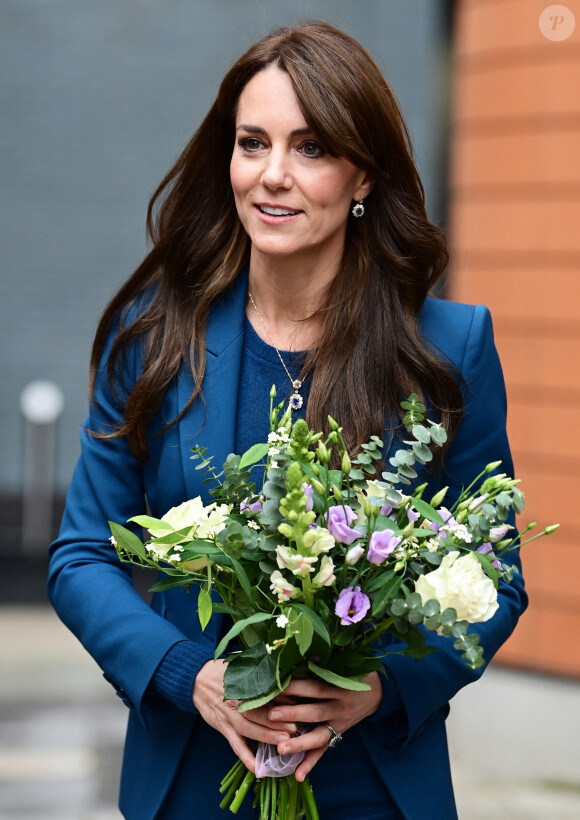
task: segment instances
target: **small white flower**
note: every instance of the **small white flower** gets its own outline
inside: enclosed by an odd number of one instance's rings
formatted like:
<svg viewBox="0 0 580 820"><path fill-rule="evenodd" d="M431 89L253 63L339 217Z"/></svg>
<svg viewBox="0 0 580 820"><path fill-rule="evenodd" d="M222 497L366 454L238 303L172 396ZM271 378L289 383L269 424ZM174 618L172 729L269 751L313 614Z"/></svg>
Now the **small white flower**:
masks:
<svg viewBox="0 0 580 820"><path fill-rule="evenodd" d="M260 528L258 523L252 520L251 520L247 522L248 527L249 527L255 530L259 530Z"/></svg>
<svg viewBox="0 0 580 820"><path fill-rule="evenodd" d="M170 556L169 555L169 560L173 562L174 563L179 563L181 560L181 556L178 554L174 554Z"/></svg>
<svg viewBox="0 0 580 820"><path fill-rule="evenodd" d="M175 552L182 552L184 551L184 547L180 545L175 545L173 549L174 549Z"/></svg>
<svg viewBox="0 0 580 820"><path fill-rule="evenodd" d="M284 629L285 629L289 622L288 616L284 615L280 615L280 616L276 618L276 624L279 628Z"/></svg>
<svg viewBox="0 0 580 820"><path fill-rule="evenodd" d="M278 462L274 460L272 460L270 466L275 469L278 468Z"/></svg>
<svg viewBox="0 0 580 820"><path fill-rule="evenodd" d="M472 539L472 535L469 531L465 525L459 524L451 526L441 528L447 531L459 540L463 541L466 543L471 543Z"/></svg>
<svg viewBox="0 0 580 820"><path fill-rule="evenodd" d="M272 647L269 645L271 644L266 643L266 650L269 655L272 653Z"/></svg>
<svg viewBox="0 0 580 820"><path fill-rule="evenodd" d="M268 435L267 439L268 443L273 444L278 442L278 434L275 432L270 432Z"/></svg>
<svg viewBox="0 0 580 820"><path fill-rule="evenodd" d="M279 454L280 450L274 447L270 447L268 451L268 455L270 456L274 456Z"/></svg>
<svg viewBox="0 0 580 820"><path fill-rule="evenodd" d="M113 546L117 547L117 542L113 535L109 538L110 542Z"/></svg>

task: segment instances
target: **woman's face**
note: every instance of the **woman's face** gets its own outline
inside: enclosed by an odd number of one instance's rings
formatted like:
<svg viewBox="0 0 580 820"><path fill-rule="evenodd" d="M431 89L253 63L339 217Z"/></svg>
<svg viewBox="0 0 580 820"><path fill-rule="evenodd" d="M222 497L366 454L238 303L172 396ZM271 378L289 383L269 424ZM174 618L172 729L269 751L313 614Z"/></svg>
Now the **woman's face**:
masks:
<svg viewBox="0 0 580 820"><path fill-rule="evenodd" d="M338 262L342 255L347 222L352 201L364 198L372 186L363 171L344 158L333 157L324 151L304 119L288 74L272 65L254 76L247 84L240 95L236 121L236 139L230 169L231 182L240 219L252 242L252 252L276 257L309 256L320 261Z"/></svg>

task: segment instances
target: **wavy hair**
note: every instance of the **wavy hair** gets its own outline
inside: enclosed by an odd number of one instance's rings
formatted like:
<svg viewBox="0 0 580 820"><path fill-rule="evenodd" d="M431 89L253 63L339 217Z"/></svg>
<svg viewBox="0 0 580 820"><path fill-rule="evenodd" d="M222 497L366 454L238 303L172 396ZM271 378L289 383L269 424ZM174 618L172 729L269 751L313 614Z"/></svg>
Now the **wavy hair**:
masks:
<svg viewBox="0 0 580 820"><path fill-rule="evenodd" d="M205 365L205 331L211 307L249 261L250 243L237 215L228 170L235 139L236 109L241 92L252 77L273 63L288 74L305 119L327 151L370 173L375 182L362 219L349 218L342 261L319 312L323 319L319 345L308 353L303 370L312 373L306 420L317 429L326 429L328 413L341 421L351 454L372 434L383 435L386 426L396 426L400 398L414 391L426 398L453 435L460 422L463 405L457 374L428 347L419 330L419 314L427 294L447 266L448 256L444 234L427 219L423 187L414 164L409 134L394 95L373 60L354 39L324 22L308 22L277 30L251 47L226 74L210 111L152 197L147 213L147 228L152 247L144 260L107 306L98 327L92 353L90 390L94 394L95 377L110 333L119 325L108 360L107 373L112 388L117 387L125 354L137 344L143 352L143 371L124 401L123 424L107 436L126 436L133 451L143 460L147 455L147 429L167 389L185 363L192 370L196 390L170 426L180 420L201 392ZM143 302L135 317L127 318L132 305Z"/></svg>

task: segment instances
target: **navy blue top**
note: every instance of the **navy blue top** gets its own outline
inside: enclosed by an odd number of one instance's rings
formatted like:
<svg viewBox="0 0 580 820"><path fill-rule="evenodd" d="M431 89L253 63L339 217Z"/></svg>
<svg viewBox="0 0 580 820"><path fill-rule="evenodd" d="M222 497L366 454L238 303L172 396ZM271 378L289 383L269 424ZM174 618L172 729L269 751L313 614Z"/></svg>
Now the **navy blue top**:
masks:
<svg viewBox="0 0 580 820"><path fill-rule="evenodd" d="M322 817L337 820L398 820L401 816L373 764L357 728L345 732L343 741L337 748L328 750L313 770L310 776ZM276 385L277 397L275 402L284 402L285 408L293 388L275 349L260 338L246 317L244 332L244 347L238 392L236 442L235 451L240 454L257 442L266 441L269 431L269 395L272 385ZM199 787L207 788L208 782L215 781L216 789L227 770L225 759L229 754L229 744L214 729L203 723L197 727L182 764L188 775L177 779L165 805L168 817L179 816L179 806L187 806L199 778ZM192 700L193 680L191 671L194 649L192 642L185 640L174 645L168 652L155 673L150 688L185 711L196 712ZM367 720L378 722L389 715L399 719L402 700L394 681L381 678L384 693L382 705L377 713ZM285 351L279 351L292 377L299 378L304 354ZM300 392L305 401L302 411L293 411L293 419L304 416L310 381L306 380ZM256 810L251 810L251 797L238 815L242 818L257 817ZM223 816L216 790L216 817ZM200 750L204 750L202 762L200 758ZM257 484L262 478L256 474ZM212 748L216 755L208 754Z"/></svg>

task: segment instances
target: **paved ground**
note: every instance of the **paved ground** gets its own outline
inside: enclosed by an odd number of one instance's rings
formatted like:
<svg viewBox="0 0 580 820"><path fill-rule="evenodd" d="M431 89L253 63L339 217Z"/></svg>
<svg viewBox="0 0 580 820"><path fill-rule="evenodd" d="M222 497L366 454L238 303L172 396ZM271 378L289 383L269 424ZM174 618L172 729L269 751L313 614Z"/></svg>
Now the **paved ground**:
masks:
<svg viewBox="0 0 580 820"><path fill-rule="evenodd" d="M115 804L126 708L102 679L99 670L48 608L38 607L0 607L0 820L121 820ZM580 684L526 675L491 668L480 683L455 698L449 723L453 770L461 820L576 820L580 819Z"/></svg>

